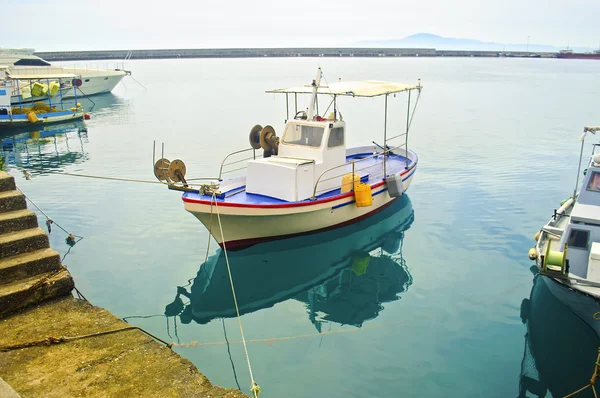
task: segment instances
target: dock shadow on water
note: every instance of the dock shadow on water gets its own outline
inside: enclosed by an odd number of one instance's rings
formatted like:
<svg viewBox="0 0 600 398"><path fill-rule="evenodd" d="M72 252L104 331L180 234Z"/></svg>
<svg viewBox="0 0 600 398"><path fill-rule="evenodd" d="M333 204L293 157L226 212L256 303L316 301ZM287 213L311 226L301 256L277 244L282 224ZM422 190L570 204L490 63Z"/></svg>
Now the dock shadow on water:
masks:
<svg viewBox="0 0 600 398"><path fill-rule="evenodd" d="M405 231L409 229L414 219L414 213L409 197L404 195L378 214L357 223L330 231L268 243L259 244L244 250L228 253L240 314L252 313L290 299L305 303L307 310L307 321L312 323L318 332L322 332L322 325L329 322L360 327L367 321L375 319L383 308L382 303L398 300L399 294L406 291L412 283L412 279L402 255L402 245ZM216 318L228 318L236 315L224 251L220 249L202 265L194 279L186 286L178 286L174 301L165 306L165 316L177 317L182 324L194 323L205 324Z"/></svg>
<svg viewBox="0 0 600 398"><path fill-rule="evenodd" d="M523 299L521 306L521 318L526 327L523 357L519 379L519 397L544 397L548 396L565 397L588 385L593 374L600 344L600 339L591 327L555 297L547 284L556 282L537 274L534 278L530 297ZM593 390L589 387L575 395L577 398L594 397Z"/></svg>

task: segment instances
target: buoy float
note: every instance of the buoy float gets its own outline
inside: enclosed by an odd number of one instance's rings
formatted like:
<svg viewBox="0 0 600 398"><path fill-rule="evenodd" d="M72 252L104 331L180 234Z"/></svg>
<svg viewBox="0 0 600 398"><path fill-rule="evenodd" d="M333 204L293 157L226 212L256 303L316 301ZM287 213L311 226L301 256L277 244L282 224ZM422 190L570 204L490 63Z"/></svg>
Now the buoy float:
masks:
<svg viewBox="0 0 600 398"><path fill-rule="evenodd" d="M87 120L91 119L91 118L90 114L86 113L84 115L84 119Z"/></svg>
<svg viewBox="0 0 600 398"><path fill-rule="evenodd" d="M529 259L533 260L537 259L538 254L536 249L535 248L531 248L528 253L528 255Z"/></svg>
<svg viewBox="0 0 600 398"><path fill-rule="evenodd" d="M537 241L538 241L540 236L540 232L538 231L534 236L534 240Z"/></svg>

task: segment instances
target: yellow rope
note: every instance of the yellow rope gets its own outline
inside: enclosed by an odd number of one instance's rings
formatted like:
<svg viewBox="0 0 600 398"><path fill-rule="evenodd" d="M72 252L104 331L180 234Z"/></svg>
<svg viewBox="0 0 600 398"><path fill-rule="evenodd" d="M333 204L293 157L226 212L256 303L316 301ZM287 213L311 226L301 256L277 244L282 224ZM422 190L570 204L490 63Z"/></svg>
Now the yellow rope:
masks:
<svg viewBox="0 0 600 398"><path fill-rule="evenodd" d="M223 246L223 250L225 257L227 267L236 311L239 326L248 366L251 379L251 390L255 398L258 398L261 390L259 386L254 379L246 343L236 296L229 262L226 247L225 240L220 217L220 213L218 207L218 205L214 192L211 202L211 213L212 211L212 202L214 201L221 234L221 238Z"/></svg>
<svg viewBox="0 0 600 398"><path fill-rule="evenodd" d="M345 329L339 330L328 331L317 333L312 333L300 335L266 338L260 339L246 340L246 343L270 343L278 341L286 341L316 337L320 337L328 335L359 332L368 329L375 329L404 323L404 321L400 321L396 322L388 322L379 324L364 326L360 328ZM191 341L193 342L181 344L173 343L173 347L184 347L188 348L209 346L224 345L228 343L227 341L221 341L202 343L195 341ZM239 344L243 341L229 341L229 344Z"/></svg>
<svg viewBox="0 0 600 398"><path fill-rule="evenodd" d="M595 398L598 398L595 388L595 383L597 379L600 374L600 347L598 350L598 356L595 363L595 368L590 380L590 383L574 392L567 395L563 398L568 398L574 396L579 393L585 390L590 386L592 390Z"/></svg>

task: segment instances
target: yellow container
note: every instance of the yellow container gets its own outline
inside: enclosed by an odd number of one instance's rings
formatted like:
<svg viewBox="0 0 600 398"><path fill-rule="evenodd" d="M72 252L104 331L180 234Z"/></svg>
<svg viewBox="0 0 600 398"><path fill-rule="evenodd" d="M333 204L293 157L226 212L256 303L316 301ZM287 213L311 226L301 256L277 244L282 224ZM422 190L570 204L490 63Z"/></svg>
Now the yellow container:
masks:
<svg viewBox="0 0 600 398"><path fill-rule="evenodd" d="M350 191L355 187L353 186L359 183L360 183L360 176L357 174L349 173L345 175L342 177L341 193L345 193ZM353 177L354 174L354 179Z"/></svg>
<svg viewBox="0 0 600 398"><path fill-rule="evenodd" d="M48 87L45 83L36 82L32 85L31 90L31 94L34 96L42 96L46 95L48 91Z"/></svg>
<svg viewBox="0 0 600 398"><path fill-rule="evenodd" d="M28 119L30 123L35 123L39 120L38 119L36 115L35 112L32 111L27 114Z"/></svg>
<svg viewBox="0 0 600 398"><path fill-rule="evenodd" d="M372 198L371 185L363 183L359 183L354 185L354 191L355 199L357 207L367 207L372 205Z"/></svg>
<svg viewBox="0 0 600 398"><path fill-rule="evenodd" d="M54 81L52 81L51 83L50 81L49 90L50 96L54 97L57 93L58 94L60 88L60 84L58 82Z"/></svg>

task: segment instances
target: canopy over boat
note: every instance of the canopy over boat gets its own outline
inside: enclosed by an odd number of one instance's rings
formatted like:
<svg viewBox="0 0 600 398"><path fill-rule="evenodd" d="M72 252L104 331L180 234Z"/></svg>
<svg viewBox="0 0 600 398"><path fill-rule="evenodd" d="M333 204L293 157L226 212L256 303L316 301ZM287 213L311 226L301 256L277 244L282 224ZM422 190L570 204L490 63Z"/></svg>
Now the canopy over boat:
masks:
<svg viewBox="0 0 600 398"><path fill-rule="evenodd" d="M416 85L388 82L376 81L349 81L345 82L337 82L326 86L320 85L318 88L317 94L337 95L359 97L372 97L414 90L419 90L423 87L420 84ZM270 90L266 91L267 93L302 94L313 94L314 90L314 86L310 85L287 88Z"/></svg>
<svg viewBox="0 0 600 398"><path fill-rule="evenodd" d="M43 79L67 79L79 77L79 75L74 74L62 73L42 74L44 73L28 74L14 74L9 71L7 73L7 77L10 79L32 80Z"/></svg>

